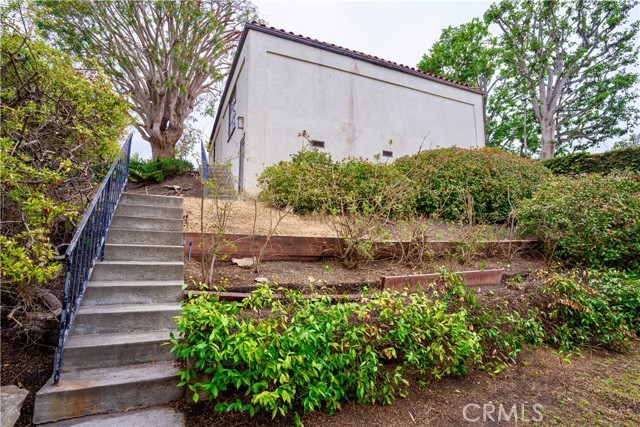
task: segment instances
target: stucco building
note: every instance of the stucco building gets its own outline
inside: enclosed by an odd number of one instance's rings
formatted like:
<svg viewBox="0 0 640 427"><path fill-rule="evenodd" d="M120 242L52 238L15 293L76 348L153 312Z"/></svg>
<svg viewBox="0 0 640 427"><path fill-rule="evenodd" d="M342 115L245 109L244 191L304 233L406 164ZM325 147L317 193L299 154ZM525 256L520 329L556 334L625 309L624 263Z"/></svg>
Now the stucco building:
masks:
<svg viewBox="0 0 640 427"><path fill-rule="evenodd" d="M256 192L257 175L266 167L282 160L287 160L307 142L297 135L305 129L319 149L329 152L335 160L351 156L372 159L379 154L384 161L434 147L484 147L482 93L479 89L362 53L251 22L245 27L219 107L211 137L211 159L218 163L231 165L231 171L243 191Z"/></svg>

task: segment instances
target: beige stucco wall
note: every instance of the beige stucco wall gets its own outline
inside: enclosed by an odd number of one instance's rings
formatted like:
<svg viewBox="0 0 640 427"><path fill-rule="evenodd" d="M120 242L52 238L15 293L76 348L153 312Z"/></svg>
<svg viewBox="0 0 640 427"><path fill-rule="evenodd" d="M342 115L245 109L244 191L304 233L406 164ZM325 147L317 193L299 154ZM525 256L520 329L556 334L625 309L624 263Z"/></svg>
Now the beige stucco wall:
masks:
<svg viewBox="0 0 640 427"><path fill-rule="evenodd" d="M297 134L304 129L313 139L325 141L325 150L335 159L352 156L372 159L384 150L393 151L393 158L415 153L420 149L454 146L463 147L484 146L484 136L481 95L302 44L255 31L249 31L238 64L245 65L236 69L237 113L245 118L245 129L241 131L237 129L228 141L226 107L215 131L216 153L217 161L231 161L235 175L238 171L238 150L241 137L245 136L245 153L244 189L256 193L256 176L267 166L286 159L301 148L304 142Z"/></svg>

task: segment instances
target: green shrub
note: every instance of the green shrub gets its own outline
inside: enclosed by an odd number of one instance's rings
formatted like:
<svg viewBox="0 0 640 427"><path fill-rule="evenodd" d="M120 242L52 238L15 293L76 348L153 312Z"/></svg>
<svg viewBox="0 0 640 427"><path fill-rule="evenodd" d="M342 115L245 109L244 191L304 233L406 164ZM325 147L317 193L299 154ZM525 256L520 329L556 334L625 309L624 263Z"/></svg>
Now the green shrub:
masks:
<svg viewBox="0 0 640 427"><path fill-rule="evenodd" d="M402 217L416 212L427 215L436 214L447 220L456 220L469 217L469 208L477 220L502 221L519 201L530 196L539 183L550 173L541 165L494 148L473 149L447 148L426 151L416 155L403 157L390 164L373 163L365 160L352 158L333 163L329 154L307 149L293 155L292 160L267 167L258 180L262 190L262 198L278 207L291 205L297 213L321 212L342 213L355 209L363 213L368 209L378 212L387 211L394 217Z"/></svg>
<svg viewBox="0 0 640 427"><path fill-rule="evenodd" d="M613 271L609 272L576 272L551 275L542 286L535 290L532 303L539 308L543 322L547 341L565 351L575 350L585 346L595 346L617 351L627 351L629 347L628 340L640 332L640 281L637 276Z"/></svg>
<svg viewBox="0 0 640 427"><path fill-rule="evenodd" d="M306 148L291 156L291 161L281 161L275 165L267 167L258 178L258 182L261 188L261 198L279 209L290 205L296 213L303 214L313 212L322 212L325 207L331 203L332 196L329 191L329 184L336 176L335 166L329 154Z"/></svg>
<svg viewBox="0 0 640 427"><path fill-rule="evenodd" d="M548 181L539 188L532 198L523 202L517 212L518 226L522 233L536 236L545 242L548 249L554 252L557 257L568 262L589 267L614 267L630 270L640 268L640 173L630 173L619 176L609 176L589 175L581 178L569 177L558 177Z"/></svg>
<svg viewBox="0 0 640 427"><path fill-rule="evenodd" d="M74 227L94 191L89 170L97 165L109 165L117 155L124 130L131 122L127 101L115 93L107 77L97 68L88 74L73 69L74 59L44 43L31 28L25 27L25 34L17 33L23 25L3 26L0 37L0 100L1 110L0 131L0 195L0 270L4 304L15 304L8 324L23 327L25 313L32 309L33 293L36 286L53 279L60 268L57 249L70 241ZM16 2L1 8L3 19L15 12Z"/></svg>
<svg viewBox="0 0 640 427"><path fill-rule="evenodd" d="M392 165L414 181L418 191L417 202L418 212L427 215L436 214L447 220L457 220L468 217L471 210L474 218L491 221L504 221L513 208L522 200L529 198L541 182L549 175L549 171L543 166L528 159L517 156L496 148L465 149L452 147L424 151L416 155L401 157Z"/></svg>
<svg viewBox="0 0 640 427"><path fill-rule="evenodd" d="M358 158L350 158L335 162L331 158L330 154L313 149L305 148L292 156L291 161L282 161L265 169L258 179L261 190L261 198L277 207L291 206L296 213L303 214L312 212L342 214L364 212L368 214L383 212L392 216L401 216L412 212L414 201L409 181L395 169L384 164L374 163Z"/></svg>
<svg viewBox="0 0 640 427"><path fill-rule="evenodd" d="M370 162L359 158L349 158L336 163L336 178L330 187L330 194L333 196L331 206L332 213L345 214L355 210L366 214L383 213L386 219L404 217L414 212L415 204L415 192L411 180L396 169L387 164Z"/></svg>
<svg viewBox="0 0 640 427"><path fill-rule="evenodd" d="M308 299L299 292L263 287L242 302L223 302L211 295L189 300L184 304L177 328L185 339L172 338L174 354L189 361L187 368L181 372L182 385L189 384L195 402L205 393L218 402L214 408L219 411L247 411L252 415L261 409L275 416L293 413L298 423L300 413L322 409L331 414L339 409L342 402L353 400L363 403L389 403L406 393L408 374L417 374L421 382L446 376L465 376L469 367L484 360L493 368L516 358L524 342L537 342L541 328L534 320L494 311L479 317L470 315L470 308L479 309L473 291L467 290L456 275L445 275L433 292L400 293L386 292L363 296L363 302L340 302L317 294ZM243 393L247 398L236 398L235 390Z"/></svg>
<svg viewBox="0 0 640 427"><path fill-rule="evenodd" d="M472 366L498 373L515 361L525 345L540 345L544 340L566 352L586 346L596 346L618 351L628 351L630 338L640 333L640 280L638 276L612 271L603 272L577 272L551 275L540 285L530 291L529 298L508 301L486 295L479 304L473 291L465 288L457 275L445 273L428 291L364 293L361 302L338 301L325 295L304 295L298 291L263 286L242 302L223 302L211 293L184 302L177 326L182 338L171 337L172 353L188 361L179 384L189 386L197 403L204 395L215 401L215 411L269 412L273 417L292 415L299 426L302 413L322 409L329 413L337 412L343 402L387 403L406 395L410 378L416 377L422 383L448 376L464 376Z"/></svg>
<svg viewBox="0 0 640 427"><path fill-rule="evenodd" d="M139 183L152 181L158 183L160 183L168 179L186 172L193 169L193 165L189 161L178 159L158 159L150 161L131 159L129 167L129 178L132 182Z"/></svg>
<svg viewBox="0 0 640 427"><path fill-rule="evenodd" d="M558 175L567 174L576 174L595 173L603 175L626 170L640 172L640 147L628 147L630 148L617 149L602 153L592 154L585 152L576 153L568 155L555 157L540 162L554 173Z"/></svg>

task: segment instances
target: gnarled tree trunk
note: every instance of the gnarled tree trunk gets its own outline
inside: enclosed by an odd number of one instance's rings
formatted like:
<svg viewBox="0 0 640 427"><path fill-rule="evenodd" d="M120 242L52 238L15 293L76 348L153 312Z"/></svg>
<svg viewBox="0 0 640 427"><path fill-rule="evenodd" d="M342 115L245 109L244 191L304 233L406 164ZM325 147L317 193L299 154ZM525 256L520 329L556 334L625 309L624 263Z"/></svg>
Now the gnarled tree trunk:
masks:
<svg viewBox="0 0 640 427"><path fill-rule="evenodd" d="M150 143L152 151L152 158L154 159L161 158L159 159L175 158L175 146L182 135L184 130L183 126L178 126L176 127L170 127L163 131L159 130L150 132L148 139L142 132L144 138Z"/></svg>

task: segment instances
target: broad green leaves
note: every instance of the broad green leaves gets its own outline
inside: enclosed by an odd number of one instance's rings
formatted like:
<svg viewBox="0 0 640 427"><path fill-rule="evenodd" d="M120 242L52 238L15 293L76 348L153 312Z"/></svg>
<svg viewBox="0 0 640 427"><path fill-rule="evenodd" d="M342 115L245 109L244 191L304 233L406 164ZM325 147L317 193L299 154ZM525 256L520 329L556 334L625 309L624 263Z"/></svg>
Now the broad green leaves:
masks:
<svg viewBox="0 0 640 427"><path fill-rule="evenodd" d="M539 343L539 325L516 314L506 316L490 310L476 316L480 309L473 293L465 289L457 275L445 275L433 292L400 293L386 292L364 296L362 302L338 302L325 295L302 296L301 292L263 286L242 303L220 301L211 294L185 302L177 327L185 339L172 339L174 354L189 361L187 369L181 372L182 385L188 384L198 401L206 391L216 402L215 409L219 411L265 411L272 416L284 416L292 412L297 423L304 412L323 410L331 414L340 409L343 402L378 403L388 404L406 395L409 375L416 373L423 382L448 376L464 376L470 366L484 361L486 367L493 369L513 361L522 348L523 342ZM237 399L230 392L244 393L245 398ZM493 330L493 339L484 333ZM490 353L487 346L493 340Z"/></svg>

